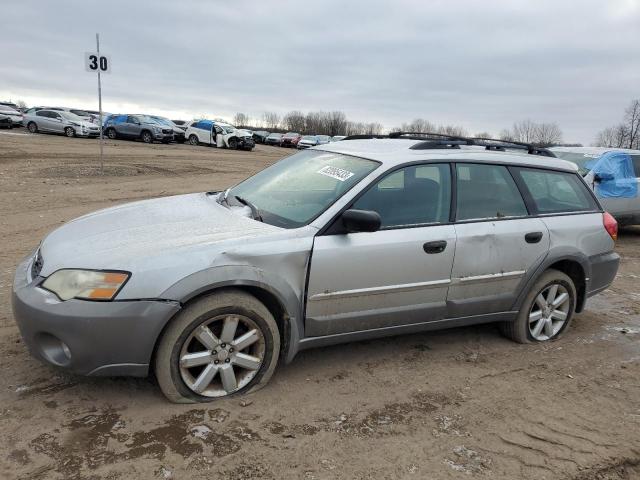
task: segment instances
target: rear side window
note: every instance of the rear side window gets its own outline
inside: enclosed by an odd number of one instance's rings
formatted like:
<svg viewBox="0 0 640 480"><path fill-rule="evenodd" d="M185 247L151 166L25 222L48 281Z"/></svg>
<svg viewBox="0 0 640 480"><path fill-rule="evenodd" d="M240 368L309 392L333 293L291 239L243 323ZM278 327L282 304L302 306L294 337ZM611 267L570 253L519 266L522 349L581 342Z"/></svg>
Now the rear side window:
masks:
<svg viewBox="0 0 640 480"><path fill-rule="evenodd" d="M48 113L49 112L40 110L36 112L36 116L47 117L48 117Z"/></svg>
<svg viewBox="0 0 640 480"><path fill-rule="evenodd" d="M564 172L525 168L517 168L516 170L533 201L537 213L542 214L598 210L598 207L589 191L587 186L578 178L576 174Z"/></svg>
<svg viewBox="0 0 640 480"><path fill-rule="evenodd" d="M525 203L511 175L506 167L497 165L481 164L457 164L456 168L457 176L457 204L456 221L467 220L512 217L519 217L528 215Z"/></svg>

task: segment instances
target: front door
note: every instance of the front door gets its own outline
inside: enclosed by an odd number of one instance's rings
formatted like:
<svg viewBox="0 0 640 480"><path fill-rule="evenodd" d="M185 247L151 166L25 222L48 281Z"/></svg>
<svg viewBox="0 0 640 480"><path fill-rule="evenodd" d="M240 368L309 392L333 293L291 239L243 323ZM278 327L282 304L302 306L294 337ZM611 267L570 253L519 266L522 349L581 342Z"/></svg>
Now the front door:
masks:
<svg viewBox="0 0 640 480"><path fill-rule="evenodd" d="M305 336L318 336L380 328L443 319L446 315L446 300L456 245L455 228L449 224L451 188L450 166L446 164L425 164L404 167L387 175L373 185L349 207L379 212L383 224L379 231L317 236L314 242L310 268L306 310Z"/></svg>
<svg viewBox="0 0 640 480"><path fill-rule="evenodd" d="M543 221L529 216L525 203L507 167L499 165L483 164L457 164L456 248L456 254L451 277L452 281L448 295L448 317L455 318L508 311L513 306L521 284L530 268L535 268L548 252L550 242L548 230Z"/></svg>

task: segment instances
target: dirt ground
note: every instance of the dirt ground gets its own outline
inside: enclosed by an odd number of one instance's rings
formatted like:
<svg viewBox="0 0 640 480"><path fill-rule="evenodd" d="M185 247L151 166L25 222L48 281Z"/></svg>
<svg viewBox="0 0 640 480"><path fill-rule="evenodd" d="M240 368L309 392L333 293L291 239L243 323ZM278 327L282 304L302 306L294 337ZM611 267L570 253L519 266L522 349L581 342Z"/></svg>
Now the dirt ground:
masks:
<svg viewBox="0 0 640 480"><path fill-rule="evenodd" d="M562 339L545 345L522 346L504 339L492 325L418 334L302 352L291 365L280 366L268 387L251 395L204 405L177 406L167 402L151 379L87 378L61 373L29 357L11 314L10 293L14 267L47 232L66 221L99 208L143 198L224 188L291 152L261 145L251 153L181 145L146 145L134 142L106 142L106 176L96 176L98 144L93 140L0 133L0 479L129 479L136 478L184 479L326 479L455 479L459 478L620 480L640 478L640 227L623 230L617 248L623 260L613 288L591 300Z"/></svg>

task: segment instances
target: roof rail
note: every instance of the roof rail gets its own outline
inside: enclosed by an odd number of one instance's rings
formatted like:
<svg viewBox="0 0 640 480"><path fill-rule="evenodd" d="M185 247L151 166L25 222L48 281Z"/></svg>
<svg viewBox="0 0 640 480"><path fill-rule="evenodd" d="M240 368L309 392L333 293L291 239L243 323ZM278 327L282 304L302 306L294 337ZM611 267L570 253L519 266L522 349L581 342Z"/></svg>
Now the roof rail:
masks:
<svg viewBox="0 0 640 480"><path fill-rule="evenodd" d="M414 150L452 148L460 148L460 146L483 146L486 150L495 151L505 151L509 149L525 150L528 154L552 157L556 157L550 150L533 144L523 142L479 137L468 137L430 132L407 132L400 131L396 132L392 132L387 135L355 135L347 136L344 140L383 138L415 140L421 140L421 142L413 145L409 148Z"/></svg>

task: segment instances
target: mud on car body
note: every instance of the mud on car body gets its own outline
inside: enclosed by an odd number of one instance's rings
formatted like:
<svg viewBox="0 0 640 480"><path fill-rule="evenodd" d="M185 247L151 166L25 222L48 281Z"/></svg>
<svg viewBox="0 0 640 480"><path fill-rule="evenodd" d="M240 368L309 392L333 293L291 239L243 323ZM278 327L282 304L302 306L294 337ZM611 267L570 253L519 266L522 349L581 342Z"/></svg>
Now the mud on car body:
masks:
<svg viewBox="0 0 640 480"><path fill-rule="evenodd" d="M613 250L617 223L605 213L573 164L558 159L509 151L488 151L479 143L396 134L393 138L340 141L304 150L284 159L224 192L200 193L140 201L103 210L78 218L51 232L17 268L13 289L13 310L23 338L34 356L48 363L85 375L147 375L152 369L165 396L176 403L206 401L255 389L268 382L279 360L290 362L298 351L315 346L496 321L505 335L520 343L546 342L561 335L589 297L607 288L615 276L620 258ZM561 197L539 196L540 184L564 193Z"/></svg>

